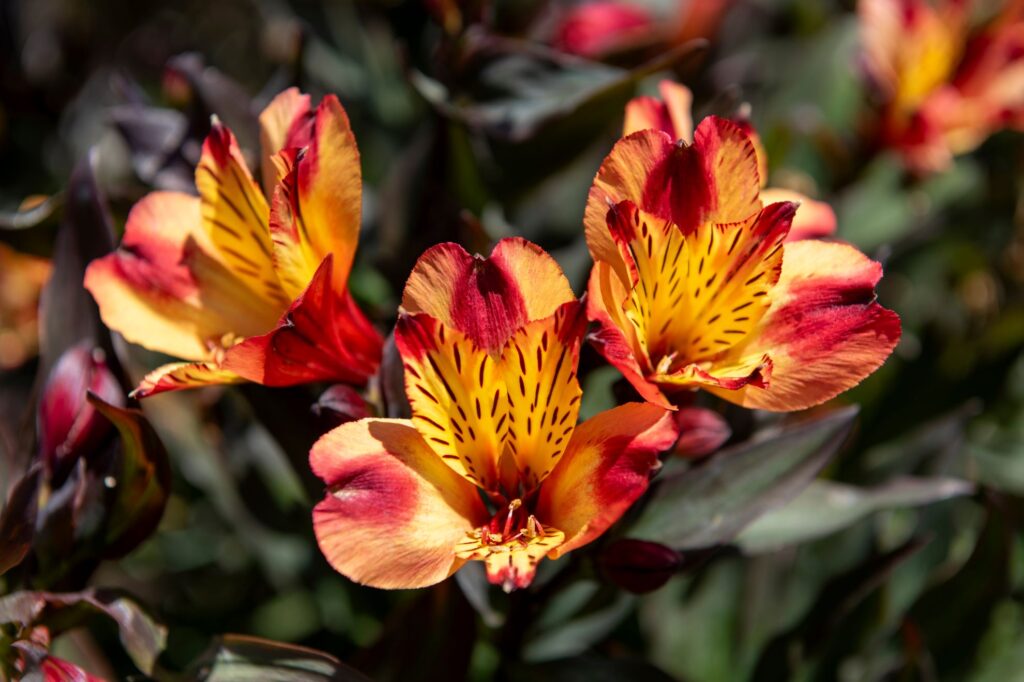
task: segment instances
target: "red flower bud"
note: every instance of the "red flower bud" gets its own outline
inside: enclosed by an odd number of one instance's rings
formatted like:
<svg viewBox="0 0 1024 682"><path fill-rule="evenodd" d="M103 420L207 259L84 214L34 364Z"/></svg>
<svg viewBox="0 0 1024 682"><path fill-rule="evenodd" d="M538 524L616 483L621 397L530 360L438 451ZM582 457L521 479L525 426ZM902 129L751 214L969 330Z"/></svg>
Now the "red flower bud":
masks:
<svg viewBox="0 0 1024 682"><path fill-rule="evenodd" d="M660 588L683 566L682 558L678 552L658 543L631 539L623 539L615 542L604 549L598 561L605 576L613 583L630 592L637 593L646 593Z"/></svg>
<svg viewBox="0 0 1024 682"><path fill-rule="evenodd" d="M717 413L704 408L692 407L679 408L676 414L676 422L680 430L681 435L674 448L674 454L688 458L698 458L706 456L718 450L731 436L731 429L725 419Z"/></svg>
<svg viewBox="0 0 1024 682"><path fill-rule="evenodd" d="M312 407L313 413L329 428L333 428L345 423L373 416L371 408L355 389L345 384L337 384L327 389Z"/></svg>
<svg viewBox="0 0 1024 682"><path fill-rule="evenodd" d="M120 406L124 405L124 392L107 366L103 351L83 342L67 350L60 358L47 379L38 408L37 423L40 442L40 456L51 476L56 469L64 469L81 455L98 446L111 431L112 425L87 400L87 391L91 391L108 403Z"/></svg>

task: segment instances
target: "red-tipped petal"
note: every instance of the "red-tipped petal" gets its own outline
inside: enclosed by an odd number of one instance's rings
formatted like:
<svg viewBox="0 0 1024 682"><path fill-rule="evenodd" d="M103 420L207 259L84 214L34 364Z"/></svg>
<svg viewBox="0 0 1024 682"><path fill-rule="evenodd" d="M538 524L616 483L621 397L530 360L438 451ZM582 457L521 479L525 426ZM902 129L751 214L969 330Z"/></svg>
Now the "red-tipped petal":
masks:
<svg viewBox="0 0 1024 682"><path fill-rule="evenodd" d="M678 436L678 430L670 412L651 404L630 403L598 414L579 425L574 432L568 449L555 469L542 486L536 517L565 533L565 542L550 552L551 558L556 558L595 539L614 523L647 488L650 476L659 465L658 455L672 446Z"/></svg>
<svg viewBox="0 0 1024 682"><path fill-rule="evenodd" d="M327 485L327 494L313 511L313 526L320 548L333 567L347 577L359 583L385 589L415 588L436 584L453 573L464 561L456 557L455 548L470 530L485 523L488 517L476 489L442 463L409 421L372 419L344 424L325 435L311 448L310 467Z"/></svg>

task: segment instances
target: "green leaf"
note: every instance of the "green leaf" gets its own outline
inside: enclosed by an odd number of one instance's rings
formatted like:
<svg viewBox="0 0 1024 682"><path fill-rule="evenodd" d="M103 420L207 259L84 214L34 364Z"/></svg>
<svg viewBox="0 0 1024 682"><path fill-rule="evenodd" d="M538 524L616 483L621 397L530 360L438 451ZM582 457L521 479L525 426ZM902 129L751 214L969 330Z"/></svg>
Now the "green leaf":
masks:
<svg viewBox="0 0 1024 682"><path fill-rule="evenodd" d="M891 509L925 505L974 492L973 485L965 480L950 478L907 478L896 479L874 488L864 489L840 483L820 480L813 482L793 501L762 516L745 529L738 538L738 544L747 553L759 553L819 538L849 526L875 512Z"/></svg>
<svg viewBox="0 0 1024 682"><path fill-rule="evenodd" d="M841 448L850 432L858 411L856 407L846 407L810 421L762 433L753 439L721 451L705 462L676 472L667 471L654 487L650 500L633 526L626 531L627 536L661 543L680 550L703 547L730 542L750 523L764 513L789 501L805 487ZM683 467L672 461L665 470Z"/></svg>
<svg viewBox="0 0 1024 682"><path fill-rule="evenodd" d="M345 682L368 682L368 678L326 653L304 647L241 635L225 635L219 639L212 650L196 663L192 679L205 682L226 682L256 680L268 682L313 682L322 681Z"/></svg>

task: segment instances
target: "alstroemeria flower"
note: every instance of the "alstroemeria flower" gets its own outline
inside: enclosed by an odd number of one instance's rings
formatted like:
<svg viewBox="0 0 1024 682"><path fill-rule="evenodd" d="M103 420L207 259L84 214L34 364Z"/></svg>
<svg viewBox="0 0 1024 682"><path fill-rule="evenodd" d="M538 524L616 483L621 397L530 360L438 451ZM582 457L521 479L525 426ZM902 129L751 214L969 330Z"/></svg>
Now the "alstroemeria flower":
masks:
<svg viewBox="0 0 1024 682"><path fill-rule="evenodd" d="M601 166L589 195L585 216L586 238L595 263L589 282L588 315L600 325L593 337L597 349L649 400L668 407L667 391L703 388L742 406L781 411L804 409L852 387L879 367L892 351L900 335L899 317L875 302L874 287L881 275L881 266L849 245L808 240L786 242L797 205L790 202L762 204L757 156L753 141L739 124L711 116L699 124L689 145L660 130L641 130L619 141Z"/></svg>
<svg viewBox="0 0 1024 682"><path fill-rule="evenodd" d="M659 83L660 99L649 96L640 96L630 100L626 107L623 133L624 137L641 130L650 129L661 130L676 139L689 144L693 143L692 92L685 86L666 79ZM768 165L765 151L755 130L746 120L734 121L747 132L757 155L762 201L767 204L783 201L799 202L800 207L793 219L787 241L830 236L835 233L837 222L833 209L825 202L814 200L796 191L782 188L767 188Z"/></svg>
<svg viewBox="0 0 1024 682"><path fill-rule="evenodd" d="M425 252L406 284L396 340L405 368L406 392L412 407L412 420L366 419L345 424L325 435L311 450L311 469L327 483L327 497L314 509L314 529L323 553L336 569L354 581L379 588L415 588L438 583L470 560L484 560L490 581L509 590L529 585L541 557L557 558L599 537L646 489L660 453L673 445L679 432L670 414L655 405L634 403L608 410L576 425L581 393L576 376L579 348L587 320L556 262L537 246L518 238L499 241L489 258L473 257L456 244L442 244Z"/></svg>
<svg viewBox="0 0 1024 682"><path fill-rule="evenodd" d="M146 376L134 393L139 397L194 386L250 381L274 387L316 381L363 383L377 369L382 339L354 302L346 285L358 239L361 210L361 174L358 150L344 110L334 96L327 96L314 111L307 96L292 88L278 95L260 116L264 193L253 179L231 131L215 120L195 173L199 197L163 190L146 195L131 211L119 250L90 264L84 283L98 303L104 322L131 342L187 360L163 366Z"/></svg>
<svg viewBox="0 0 1024 682"><path fill-rule="evenodd" d="M869 75L885 101L882 117L882 141L901 152L908 165L917 172L941 170L950 164L953 156L973 150L991 134L1003 128L1024 129L1024 4L1013 0L1004 1L1000 13L981 30L972 32L971 14L977 3L969 0L860 0L858 7L865 64Z"/></svg>

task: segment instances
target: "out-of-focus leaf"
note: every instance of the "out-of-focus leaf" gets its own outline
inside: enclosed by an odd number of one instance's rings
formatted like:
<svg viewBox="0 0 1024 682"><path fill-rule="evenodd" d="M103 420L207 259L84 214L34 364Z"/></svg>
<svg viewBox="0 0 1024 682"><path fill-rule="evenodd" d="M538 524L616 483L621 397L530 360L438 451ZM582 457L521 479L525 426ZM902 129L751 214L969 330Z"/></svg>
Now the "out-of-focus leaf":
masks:
<svg viewBox="0 0 1024 682"><path fill-rule="evenodd" d="M906 188L903 164L894 155L883 155L873 162L859 181L840 198L836 205L840 235L865 250L870 251L884 244L896 242L909 236L915 231L927 226L940 210L979 195L984 179L981 169L967 159L960 160L946 172L935 175L916 187Z"/></svg>
<svg viewBox="0 0 1024 682"><path fill-rule="evenodd" d="M13 487L0 516L0 576L22 562L30 549L37 516L39 487L41 475L41 467L38 463Z"/></svg>
<svg viewBox="0 0 1024 682"><path fill-rule="evenodd" d="M165 647L167 636L166 628L158 624L142 611L135 602L114 592L94 589L75 593L34 592L28 591L16 592L0 598L0 623L12 623L26 628L37 625L46 625L55 636L82 623L82 618L91 611L101 613L111 618L118 626L121 643L137 667L147 674L151 674L156 660Z"/></svg>
<svg viewBox="0 0 1024 682"><path fill-rule="evenodd" d="M690 468L668 465L662 479L656 485L649 502L633 525L625 531L627 536L668 545L675 549L699 548L732 541L739 532L760 515L789 501L805 487L840 449L851 431L857 412L856 407L845 407L811 421L764 433L750 441L722 450L707 460Z"/></svg>
<svg viewBox="0 0 1024 682"><path fill-rule="evenodd" d="M523 652L523 660L535 662L549 661L581 654L608 636L630 612L635 602L634 596L620 592L611 603L596 611L591 612L566 622L562 622L549 629L536 633L526 645Z"/></svg>
<svg viewBox="0 0 1024 682"><path fill-rule="evenodd" d="M864 489L840 483L820 480L812 482L800 495L786 505L768 512L756 520L739 534L737 542L745 552L752 554L775 550L781 547L808 541L827 535L850 525L871 514L882 510L925 505L973 493L973 485L967 481L951 478L908 478L895 479L874 488Z"/></svg>
<svg viewBox="0 0 1024 682"><path fill-rule="evenodd" d="M20 230L29 229L41 224L51 217L54 213L63 203L65 196L61 193L56 193L35 204L30 207L10 212L0 212L0 229L7 230Z"/></svg>
<svg viewBox="0 0 1024 682"><path fill-rule="evenodd" d="M369 678L326 653L309 648L241 635L224 635L205 656L195 663L191 679L201 682L240 682L252 680L264 680L268 682L368 682Z"/></svg>
<svg viewBox="0 0 1024 682"><path fill-rule="evenodd" d="M970 451L969 457L972 467L973 477L980 483L995 489L1017 495L1024 495L1024 451L1012 452L996 452L977 446L973 446Z"/></svg>
<svg viewBox="0 0 1024 682"><path fill-rule="evenodd" d="M148 184L163 189L194 192L193 176L184 159L178 159L181 163L175 163L189 129L188 120L182 113L173 109L154 107L141 104L133 104L113 108L110 112L112 122L127 144L129 150L132 167L139 179Z"/></svg>
<svg viewBox="0 0 1024 682"><path fill-rule="evenodd" d="M249 93L239 84L215 68L207 66L202 56L197 53L184 53L169 59L166 67L168 71L184 79L195 94L205 110L204 115L216 114L234 133L243 149L256 149L258 144L257 119Z"/></svg>
<svg viewBox="0 0 1024 682"><path fill-rule="evenodd" d="M413 599L392 611L377 642L372 646L361 651L351 662L374 679L397 680L404 682L433 682L437 680L460 680L466 677L478 631L477 616L455 585L448 581L432 589L418 592Z"/></svg>
<svg viewBox="0 0 1024 682"><path fill-rule="evenodd" d="M991 505L988 510L987 521L970 557L962 569L924 594L909 611L908 617L919 629L937 669L954 676L964 673L974 661L977 643L982 637L994 611L1002 600L1011 592L1013 581L1011 555L1015 540L1015 531L1010 522L1011 514L999 505Z"/></svg>
<svg viewBox="0 0 1024 682"><path fill-rule="evenodd" d="M413 75L413 83L424 98L444 114L469 126L510 142L522 142L536 135L541 128L555 120L568 117L588 103L618 88L629 88L642 77L694 58L703 51L704 41L695 41L679 47L633 70L627 70L572 56L540 45L474 32L467 37L467 80L474 82L470 93L450 93L439 83L419 73Z"/></svg>
<svg viewBox="0 0 1024 682"><path fill-rule="evenodd" d="M919 551L926 543L917 539L912 539L893 550L868 558L856 567L830 580L817 595L815 605L799 624L773 639L763 651L751 679L795 679L797 670L809 659L813 657L834 638L837 629L854 609L883 584L896 568Z"/></svg>
<svg viewBox="0 0 1024 682"><path fill-rule="evenodd" d="M71 175L67 189L65 210L54 248L53 273L42 294L40 306L41 314L41 361L39 370L42 376L46 376L57 360L67 349L84 339L90 339L107 353L108 360L112 361L114 356L108 333L101 323L96 304L83 286L85 269L89 262L110 252L114 244L114 232L105 197L96 180L95 171L95 151L91 151L75 168Z"/></svg>
<svg viewBox="0 0 1024 682"><path fill-rule="evenodd" d="M649 663L636 659L604 659L588 655L530 665L515 666L509 673L510 679L516 682L629 682L640 680L647 682L671 682L673 678Z"/></svg>
<svg viewBox="0 0 1024 682"><path fill-rule="evenodd" d="M506 617L492 605L490 599L491 590L483 564L476 561L469 561L455 575L455 581L474 610L479 614L485 625L492 628L501 627Z"/></svg>
<svg viewBox="0 0 1024 682"><path fill-rule="evenodd" d="M156 433L140 411L113 406L90 392L88 402L101 414L112 422L120 434L121 445L112 471L106 472L103 485L116 490L113 504L106 509L107 521L103 554L107 558L117 558L132 550L155 530L164 511L170 490L170 468L166 450Z"/></svg>

